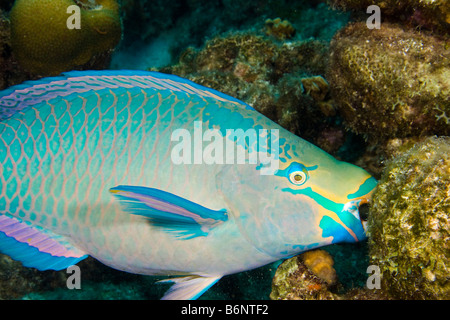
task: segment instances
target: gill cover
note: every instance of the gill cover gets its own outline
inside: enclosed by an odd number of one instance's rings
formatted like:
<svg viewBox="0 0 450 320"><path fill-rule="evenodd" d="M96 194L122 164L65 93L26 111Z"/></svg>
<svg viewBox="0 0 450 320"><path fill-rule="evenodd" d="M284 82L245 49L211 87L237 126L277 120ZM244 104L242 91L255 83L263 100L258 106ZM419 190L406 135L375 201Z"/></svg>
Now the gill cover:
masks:
<svg viewBox="0 0 450 320"><path fill-rule="evenodd" d="M274 257L280 258L319 246L321 239L321 232L318 228L318 212L313 201L304 196L296 196L281 189L288 184L288 180L274 175L262 175L255 165L231 165L225 167L217 176L217 188L227 203L229 210L240 230L247 240L262 252Z"/></svg>

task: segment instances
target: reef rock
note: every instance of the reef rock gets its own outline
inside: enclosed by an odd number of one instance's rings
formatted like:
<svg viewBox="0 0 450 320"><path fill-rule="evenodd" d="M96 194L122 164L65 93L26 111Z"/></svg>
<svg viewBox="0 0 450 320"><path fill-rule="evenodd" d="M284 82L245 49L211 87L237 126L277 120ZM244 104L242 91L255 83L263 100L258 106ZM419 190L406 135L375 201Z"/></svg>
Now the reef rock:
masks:
<svg viewBox="0 0 450 320"><path fill-rule="evenodd" d="M396 0L327 0L334 7L346 10L357 10L365 12L368 7L372 5L379 6L383 21L387 18L398 21L415 26L421 26L438 31L446 32L450 32L450 2L447 0L404 0L400 1Z"/></svg>
<svg viewBox="0 0 450 320"><path fill-rule="evenodd" d="M357 133L367 134L375 139L400 138L409 136L444 135L450 135L450 42L437 36L413 30L406 30L397 25L382 22L381 29L368 29L365 23L353 23L336 34L331 44L330 67L327 78L330 84L332 96L350 128Z"/></svg>
<svg viewBox="0 0 450 320"><path fill-rule="evenodd" d="M0 300L7 299L16 299L28 293L43 290L50 290L65 285L66 281L65 271L57 272L48 271L44 272L41 272L33 268L24 268L21 263L13 260L6 255L0 254Z"/></svg>
<svg viewBox="0 0 450 320"><path fill-rule="evenodd" d="M208 41L202 49L189 48L181 56L178 64L160 69L158 71L175 74L189 79L195 82L215 89L237 98L249 104L263 114L287 129L311 141L315 141L322 129L329 126L329 117L334 114L334 108L329 100L328 85L324 78L317 76L325 73L328 60L328 45L318 41L296 41L280 43L269 38L250 33L234 33L223 36L218 36Z"/></svg>
<svg viewBox="0 0 450 320"><path fill-rule="evenodd" d="M329 254L322 250L314 250L287 260L282 263L278 268L272 282L272 291L269 297L273 300L334 300L339 298L338 294L333 293L329 290L331 286L335 284L336 280L336 275L332 266L334 261Z"/></svg>
<svg viewBox="0 0 450 320"><path fill-rule="evenodd" d="M347 288L337 280L336 271L333 267L334 261L330 254L324 250L319 249L306 252L298 256L289 259L283 262L278 268L273 279L270 297L273 300L380 300L393 299L380 290L357 286L355 287L351 286Z"/></svg>
<svg viewBox="0 0 450 320"><path fill-rule="evenodd" d="M371 264L379 266L381 273L381 289L392 297L398 299L450 299L450 143L450 137L430 137L389 161L375 191L369 216L369 249Z"/></svg>

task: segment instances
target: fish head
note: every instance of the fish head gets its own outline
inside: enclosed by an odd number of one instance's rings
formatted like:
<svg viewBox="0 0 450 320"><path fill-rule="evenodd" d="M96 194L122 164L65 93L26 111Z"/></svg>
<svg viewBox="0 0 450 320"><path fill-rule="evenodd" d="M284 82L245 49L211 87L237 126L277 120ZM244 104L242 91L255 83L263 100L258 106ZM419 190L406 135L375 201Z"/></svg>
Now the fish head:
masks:
<svg viewBox="0 0 450 320"><path fill-rule="evenodd" d="M361 212L369 201L377 182L368 172L354 165L337 160L322 150L299 138L296 145L292 144L288 152L280 147L279 168L272 174L261 174L261 166L240 164L229 166L218 177L218 190L226 200L230 211L244 236L259 249L277 258L290 256L297 253L333 243L344 242L356 242L366 239L364 217Z"/></svg>

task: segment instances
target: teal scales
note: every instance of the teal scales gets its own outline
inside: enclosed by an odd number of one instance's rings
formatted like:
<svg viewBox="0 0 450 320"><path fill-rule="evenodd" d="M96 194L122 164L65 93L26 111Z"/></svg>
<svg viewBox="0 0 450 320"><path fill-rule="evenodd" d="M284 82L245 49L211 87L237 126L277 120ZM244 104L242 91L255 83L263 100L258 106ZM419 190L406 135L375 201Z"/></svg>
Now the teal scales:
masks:
<svg viewBox="0 0 450 320"><path fill-rule="evenodd" d="M31 268L60 270L76 263L89 255L116 269L140 274L178 276L167 280L174 283L164 299L195 299L225 275L247 270L321 246L341 241L359 241L366 238L358 212L359 205L367 201L377 182L367 172L353 165L337 161L325 152L287 131L239 100L179 77L154 72L134 71L73 71L57 77L28 82L0 92L0 250ZM216 137L223 146L231 141L235 148L244 152L247 160L256 154L261 159L271 153L277 157L279 168L272 174L260 174L266 163L173 163L173 151L180 142L173 139L173 132L181 129L195 137L199 124L203 130L215 129ZM244 135L230 139L226 130L240 130L245 133L277 131L278 135L269 139L279 147L275 151ZM192 146L192 155L197 153L196 147L208 148L208 142Z"/></svg>

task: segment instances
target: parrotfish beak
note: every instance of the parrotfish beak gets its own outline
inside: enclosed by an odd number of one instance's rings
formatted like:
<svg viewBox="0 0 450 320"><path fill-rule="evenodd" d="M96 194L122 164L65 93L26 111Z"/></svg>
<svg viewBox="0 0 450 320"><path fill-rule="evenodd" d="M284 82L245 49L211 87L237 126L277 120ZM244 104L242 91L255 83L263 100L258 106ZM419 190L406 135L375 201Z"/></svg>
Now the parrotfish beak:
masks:
<svg viewBox="0 0 450 320"><path fill-rule="evenodd" d="M371 195L373 194L373 191L372 191L369 197L362 199L362 200L359 206L359 214L362 225L365 232L367 232L367 223L369 215L369 211L371 199Z"/></svg>
<svg viewBox="0 0 450 320"><path fill-rule="evenodd" d="M323 207L325 203L325 209L329 209L324 214L320 226L324 231L322 236L334 236L334 242L357 242L367 239L367 225L369 206L377 181L372 177L358 168L353 167L353 174L354 178L359 173L361 178L359 183L350 183L350 185L358 185L357 190L353 189L349 194L341 193L341 200L336 200L336 202L331 202L327 207L325 200L322 205Z"/></svg>
<svg viewBox="0 0 450 320"><path fill-rule="evenodd" d="M354 199L350 202L347 204L355 204L357 208L357 214L362 225L363 229L366 234L367 230L367 223L369 216L369 212L371 200L375 189L372 189L371 191L362 197L355 199Z"/></svg>

